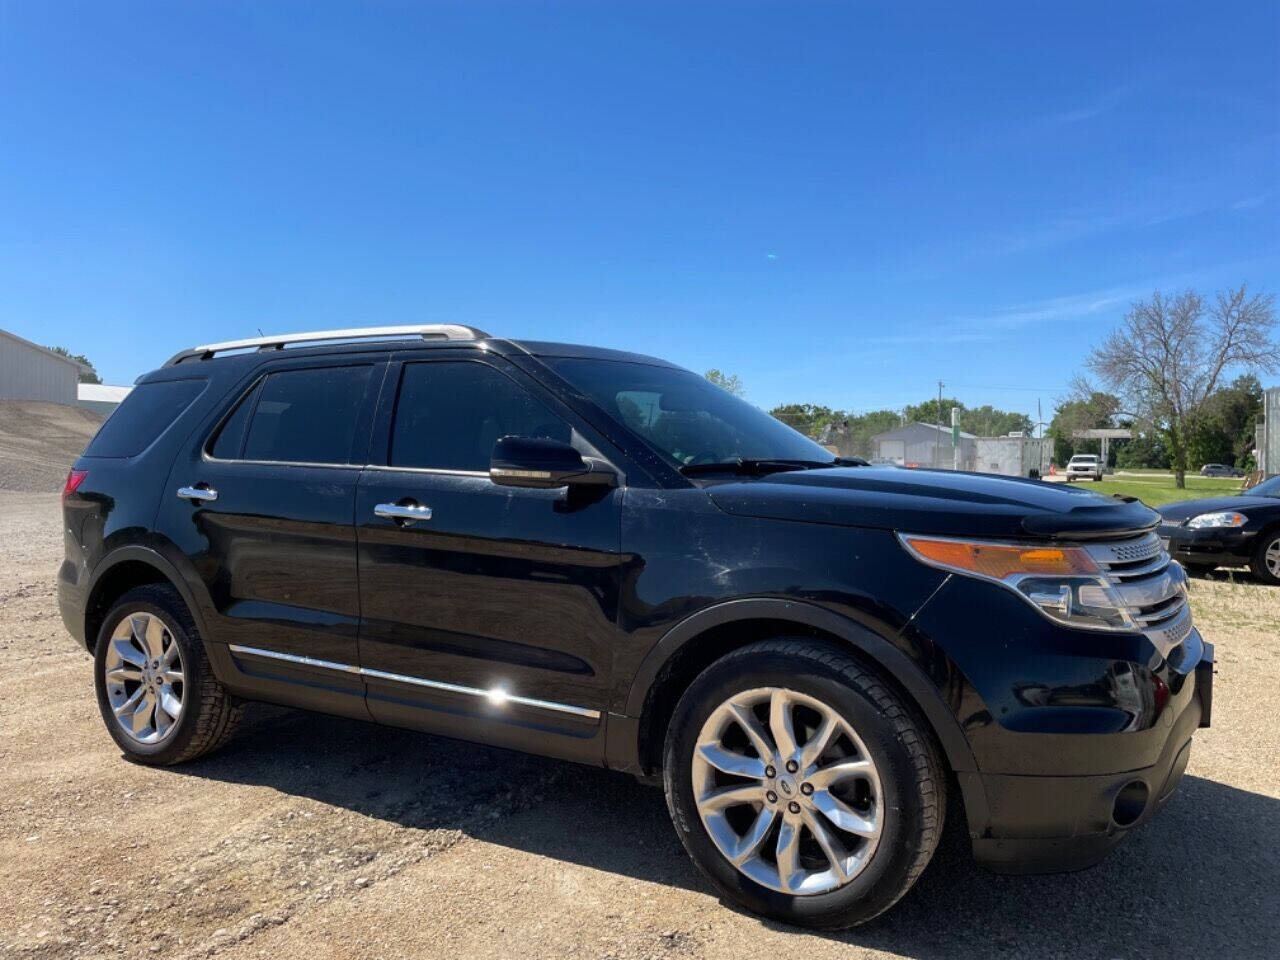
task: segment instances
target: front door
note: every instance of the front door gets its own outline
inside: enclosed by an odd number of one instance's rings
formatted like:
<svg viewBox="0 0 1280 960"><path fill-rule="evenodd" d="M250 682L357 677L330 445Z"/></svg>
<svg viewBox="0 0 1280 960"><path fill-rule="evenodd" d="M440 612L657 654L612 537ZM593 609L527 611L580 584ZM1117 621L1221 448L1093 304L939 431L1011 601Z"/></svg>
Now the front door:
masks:
<svg viewBox="0 0 1280 960"><path fill-rule="evenodd" d="M213 429L193 438L191 449L174 464L161 509L159 529L191 559L210 597L209 625L212 641L226 644L242 675L241 692L367 718L358 666L359 600L353 520L357 484L366 456L373 410L385 363L296 362L270 366L249 384Z"/></svg>
<svg viewBox="0 0 1280 960"><path fill-rule="evenodd" d="M356 503L361 610L360 661L374 719L455 736L578 759L599 760L602 748L603 718L617 617L621 489L536 490L497 486L487 476L494 441L507 435L556 437L598 454L573 422L573 415L501 358L471 359L456 356L391 365L376 435L386 438L361 478ZM409 517L386 516L387 506L416 508Z"/></svg>

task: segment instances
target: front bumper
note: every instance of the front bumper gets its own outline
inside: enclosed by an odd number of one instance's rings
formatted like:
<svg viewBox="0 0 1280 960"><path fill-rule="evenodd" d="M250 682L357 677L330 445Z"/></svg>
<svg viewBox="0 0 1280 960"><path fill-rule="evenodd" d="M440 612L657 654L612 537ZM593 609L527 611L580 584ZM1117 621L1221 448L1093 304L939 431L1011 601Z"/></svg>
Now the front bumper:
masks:
<svg viewBox="0 0 1280 960"><path fill-rule="evenodd" d="M1166 548L1172 557L1185 565L1193 566L1240 566L1248 563L1254 546L1255 531L1226 528L1209 528L1193 529L1178 524L1164 523L1158 528L1158 534L1166 543Z"/></svg>
<svg viewBox="0 0 1280 960"><path fill-rule="evenodd" d="M1143 768L1104 775L1061 776L979 775L986 799L988 828L973 840L974 856L982 865L1001 873L1046 873L1082 869L1096 864L1132 829L1152 818L1173 794L1189 762L1192 737L1197 728L1210 726L1214 654L1212 645L1203 643L1199 661L1190 665L1180 693L1166 711L1168 734L1157 762Z"/></svg>

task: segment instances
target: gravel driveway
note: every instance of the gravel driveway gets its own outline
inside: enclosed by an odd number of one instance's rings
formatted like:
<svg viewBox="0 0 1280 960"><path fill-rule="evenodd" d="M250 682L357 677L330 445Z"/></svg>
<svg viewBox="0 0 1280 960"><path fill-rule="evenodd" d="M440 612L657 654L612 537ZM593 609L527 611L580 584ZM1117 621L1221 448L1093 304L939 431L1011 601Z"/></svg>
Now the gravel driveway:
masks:
<svg viewBox="0 0 1280 960"><path fill-rule="evenodd" d="M886 918L838 936L814 936L736 912L719 902L686 859L669 824L660 792L607 772L353 722L261 707L224 751L183 768L151 769L124 762L101 725L92 691L90 659L65 633L56 611L52 579L62 552L57 496L0 492L0 957L495 957L806 957L1208 957L1280 955L1280 591L1249 583L1195 581L1192 596L1200 626L1219 651L1214 729L1200 732L1184 786L1166 810L1094 870L1059 877L998 877L974 867L954 830L917 887Z"/></svg>

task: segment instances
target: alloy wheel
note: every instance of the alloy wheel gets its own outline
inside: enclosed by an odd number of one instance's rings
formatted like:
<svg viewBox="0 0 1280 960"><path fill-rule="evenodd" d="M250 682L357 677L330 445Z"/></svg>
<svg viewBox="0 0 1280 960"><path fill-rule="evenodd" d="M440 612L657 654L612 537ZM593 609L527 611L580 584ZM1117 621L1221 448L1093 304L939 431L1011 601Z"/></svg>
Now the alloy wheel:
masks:
<svg viewBox="0 0 1280 960"><path fill-rule="evenodd" d="M692 761L694 799L703 824L716 847L737 870L764 887L792 895L816 895L844 887L866 868L882 834L884 817L880 780L876 765L852 726L833 708L814 697L784 688L767 687L744 691L723 702L711 713L699 734Z"/></svg>
<svg viewBox="0 0 1280 960"><path fill-rule="evenodd" d="M132 740L145 744L157 744L171 734L182 714L186 689L184 667L179 647L170 629L154 614L139 611L125 616L112 633L103 663L107 699L118 725Z"/></svg>
<svg viewBox="0 0 1280 960"><path fill-rule="evenodd" d="M1264 554L1264 561L1268 570L1273 577L1280 579L1280 537L1270 543L1266 548Z"/></svg>

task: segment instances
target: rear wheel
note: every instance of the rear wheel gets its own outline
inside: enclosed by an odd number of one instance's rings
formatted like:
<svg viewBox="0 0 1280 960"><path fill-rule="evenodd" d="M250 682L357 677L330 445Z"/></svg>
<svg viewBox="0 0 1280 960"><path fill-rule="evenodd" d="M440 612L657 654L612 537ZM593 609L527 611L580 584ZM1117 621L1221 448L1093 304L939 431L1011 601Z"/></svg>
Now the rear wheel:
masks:
<svg viewBox="0 0 1280 960"><path fill-rule="evenodd" d="M945 778L929 732L885 682L840 648L806 639L758 642L728 655L700 674L679 702L669 727L664 755L664 779L668 805L681 840L699 868L725 897L748 909L786 922L822 929L838 929L867 921L892 906L911 886L930 860L941 832L945 803Z"/></svg>
<svg viewBox="0 0 1280 960"><path fill-rule="evenodd" d="M1259 580L1272 585L1280 585L1280 529L1273 529L1260 536L1250 562L1251 571Z"/></svg>
<svg viewBox="0 0 1280 960"><path fill-rule="evenodd" d="M165 765L187 761L215 749L227 739L240 719L241 709L214 676L193 620L178 592L172 586L151 584L130 591L118 599L104 618L95 649L95 683L100 710L111 736L129 758L148 764Z"/></svg>

